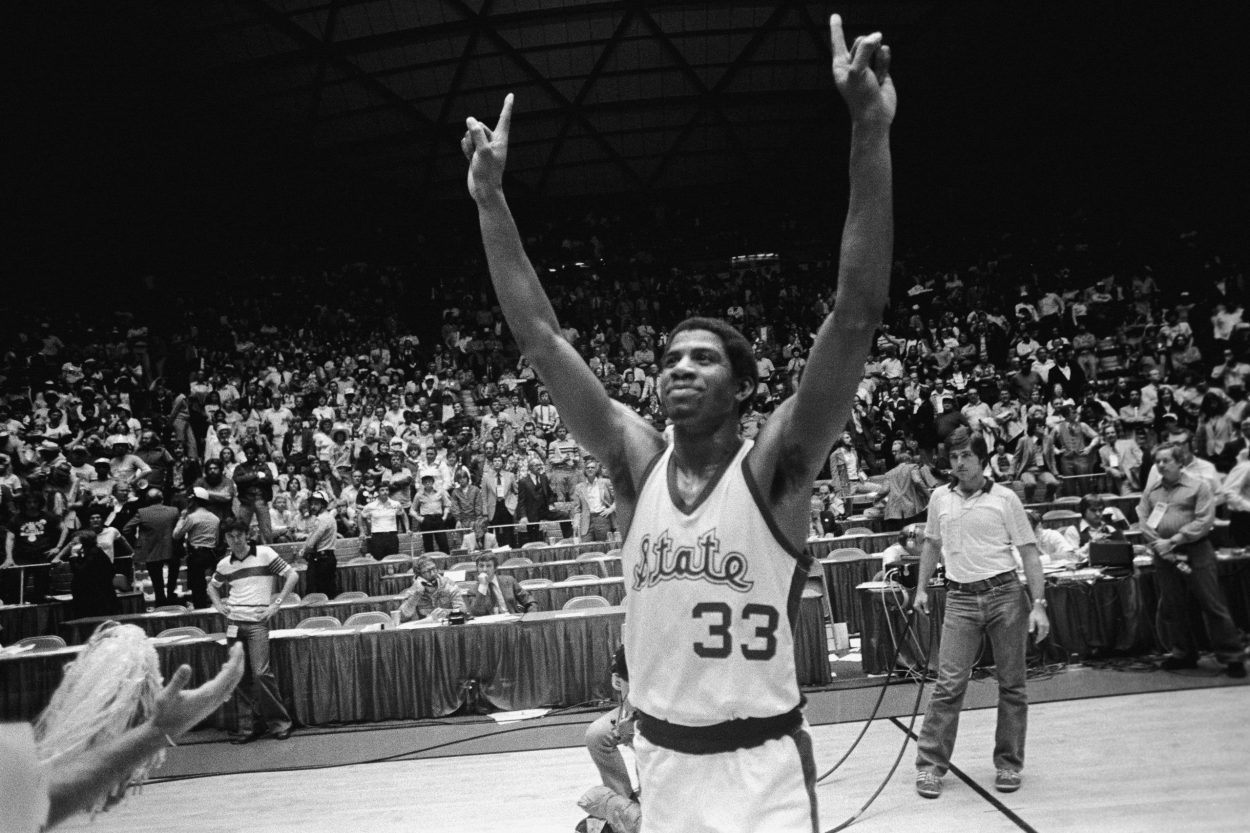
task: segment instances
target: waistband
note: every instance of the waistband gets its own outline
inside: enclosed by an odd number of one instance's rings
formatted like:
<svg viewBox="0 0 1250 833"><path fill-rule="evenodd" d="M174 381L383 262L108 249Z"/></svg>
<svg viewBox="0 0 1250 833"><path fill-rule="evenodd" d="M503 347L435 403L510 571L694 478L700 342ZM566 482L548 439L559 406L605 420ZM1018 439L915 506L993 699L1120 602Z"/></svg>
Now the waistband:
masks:
<svg viewBox="0 0 1250 833"><path fill-rule="evenodd" d="M793 733L802 726L803 717L801 709L805 702L805 697L797 707L786 713L766 718L752 718L736 719L708 726L695 727L672 723L636 710L638 731L650 742L662 747L688 754L713 754L760 746L764 743Z"/></svg>
<svg viewBox="0 0 1250 833"><path fill-rule="evenodd" d="M318 556L325 556L327 555L332 556L336 556L335 550L331 549L321 550L314 551L313 555Z"/></svg>
<svg viewBox="0 0 1250 833"><path fill-rule="evenodd" d="M947 578L948 588L967 593L982 594L996 587L1018 580L1015 570L1011 570L991 577L990 578L968 583L961 583Z"/></svg>

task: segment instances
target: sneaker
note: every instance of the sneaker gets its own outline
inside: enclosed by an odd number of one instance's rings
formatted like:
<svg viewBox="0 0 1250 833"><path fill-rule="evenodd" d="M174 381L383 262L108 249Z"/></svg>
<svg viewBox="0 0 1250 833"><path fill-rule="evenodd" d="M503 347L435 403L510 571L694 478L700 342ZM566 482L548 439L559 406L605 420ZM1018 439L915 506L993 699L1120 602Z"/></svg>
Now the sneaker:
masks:
<svg viewBox="0 0 1250 833"><path fill-rule="evenodd" d="M1017 771L1001 769L997 771L994 785L996 790L1002 793L1011 793L1016 791L1020 788L1022 780L1021 774Z"/></svg>
<svg viewBox="0 0 1250 833"><path fill-rule="evenodd" d="M1229 662L1226 668L1227 675L1231 678L1245 678L1247 675L1246 667L1242 661Z"/></svg>
<svg viewBox="0 0 1250 833"><path fill-rule="evenodd" d="M1173 671L1178 670L1193 669L1198 667L1197 659L1184 657L1169 656L1162 661L1159 667L1163 670Z"/></svg>
<svg viewBox="0 0 1250 833"><path fill-rule="evenodd" d="M942 782L940 777L931 772L925 771L918 771L916 779L916 791L921 796L930 799L935 799L941 796L942 790Z"/></svg>

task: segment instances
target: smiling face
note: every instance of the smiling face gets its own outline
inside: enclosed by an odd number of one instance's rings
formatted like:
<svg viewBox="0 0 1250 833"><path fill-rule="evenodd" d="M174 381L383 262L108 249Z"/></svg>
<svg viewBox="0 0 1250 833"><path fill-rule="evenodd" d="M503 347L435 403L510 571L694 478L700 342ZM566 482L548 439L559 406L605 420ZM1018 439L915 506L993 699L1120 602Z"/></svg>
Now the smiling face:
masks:
<svg viewBox="0 0 1250 833"><path fill-rule="evenodd" d="M670 418L676 423L701 417L735 415L739 403L749 395L748 384L735 378L722 340L709 330L690 329L679 332L670 342L663 357L663 369L660 379L660 398Z"/></svg>

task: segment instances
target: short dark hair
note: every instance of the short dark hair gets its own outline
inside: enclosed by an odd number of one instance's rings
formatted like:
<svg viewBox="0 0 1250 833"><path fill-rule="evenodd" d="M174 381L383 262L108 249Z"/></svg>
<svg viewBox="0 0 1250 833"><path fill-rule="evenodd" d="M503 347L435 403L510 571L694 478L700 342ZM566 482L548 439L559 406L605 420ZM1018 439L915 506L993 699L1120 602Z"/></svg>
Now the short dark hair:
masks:
<svg viewBox="0 0 1250 833"><path fill-rule="evenodd" d="M670 345L676 335L686 330L706 330L718 336L724 345L735 379L748 379L751 383L751 394L739 404L739 414L744 413L749 409L758 385L758 371L753 347L740 331L723 320L709 317L694 316L681 321L670 331L668 341Z"/></svg>
<svg viewBox="0 0 1250 833"><path fill-rule="evenodd" d="M250 525L246 522L236 517L230 517L222 522L221 527L223 536L236 532L248 533L250 529Z"/></svg>
<svg viewBox="0 0 1250 833"><path fill-rule="evenodd" d="M489 562L496 567L498 567L498 558L493 553L487 552L483 552L475 556L475 564L485 562Z"/></svg>
<svg viewBox="0 0 1250 833"><path fill-rule="evenodd" d="M1103 498L1095 494L1085 494L1081 499L1078 505L1078 512L1083 515L1089 508L1097 508L1100 512L1106 508L1106 503Z"/></svg>
<svg viewBox="0 0 1250 833"><path fill-rule="evenodd" d="M960 449L969 448L983 464L988 461L989 457L988 447L983 436L975 433L966 426L960 426L951 432L946 441L948 453Z"/></svg>

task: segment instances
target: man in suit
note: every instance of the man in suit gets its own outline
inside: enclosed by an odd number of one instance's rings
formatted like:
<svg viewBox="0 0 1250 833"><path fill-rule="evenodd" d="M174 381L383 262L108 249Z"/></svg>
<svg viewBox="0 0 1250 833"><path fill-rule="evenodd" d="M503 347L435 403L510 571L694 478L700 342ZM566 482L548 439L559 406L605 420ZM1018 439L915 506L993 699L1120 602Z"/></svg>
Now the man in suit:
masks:
<svg viewBox="0 0 1250 833"><path fill-rule="evenodd" d="M151 488L144 493L145 504L127 524L123 531L127 533L137 530L134 558L135 567L146 567L151 578L156 606L164 605L169 601L177 602L178 560L175 556L173 532L181 515L179 509L163 504L163 493L158 488Z"/></svg>
<svg viewBox="0 0 1250 833"><path fill-rule="evenodd" d="M518 503L518 487L515 473L505 470L503 457L496 453L485 468L481 480L482 499L484 503L484 513L499 544L505 546L512 546L515 542L515 531L513 526Z"/></svg>
<svg viewBox="0 0 1250 833"><path fill-rule="evenodd" d="M575 484L573 490L573 515L576 521L577 534L584 541L609 541L613 525L613 518L615 507L615 494L610 479L602 475L598 460L589 455L585 460L584 471L585 477Z"/></svg>
<svg viewBox="0 0 1250 833"><path fill-rule="evenodd" d="M517 514L518 523L527 523L524 532L525 542L543 541L541 521L552 519L556 517L552 507L556 497L548 478L543 472L543 461L531 458L528 464L528 472L520 478L517 484L518 491Z"/></svg>
<svg viewBox="0 0 1250 833"><path fill-rule="evenodd" d="M465 602L469 613L474 616L483 616L503 613L524 614L537 609L537 605L531 598L526 590L511 576L497 574L498 561L494 555L487 553L476 558L477 584L465 593Z"/></svg>

